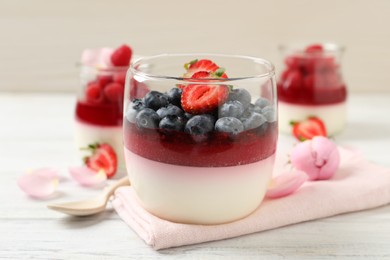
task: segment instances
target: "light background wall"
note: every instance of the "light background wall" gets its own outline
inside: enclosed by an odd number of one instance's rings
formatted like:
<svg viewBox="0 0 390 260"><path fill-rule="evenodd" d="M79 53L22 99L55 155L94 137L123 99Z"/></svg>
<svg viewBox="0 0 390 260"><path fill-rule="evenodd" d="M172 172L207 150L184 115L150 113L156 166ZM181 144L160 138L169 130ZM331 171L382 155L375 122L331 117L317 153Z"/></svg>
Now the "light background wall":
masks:
<svg viewBox="0 0 390 260"><path fill-rule="evenodd" d="M276 47L279 43L331 41L344 44L347 48L343 61L344 75L351 92L374 91L390 91L390 0L329 0L325 1L309 0L284 1L280 0L199 0L195 1L175 0L154 1L150 0L110 0L104 1L82 0L0 0L0 90L15 91L74 91L78 85L78 70L75 65L83 49L87 47L117 46L123 43L130 43L136 54L143 55L178 52L208 52L242 54L263 57L275 63L279 72L281 60Z"/></svg>

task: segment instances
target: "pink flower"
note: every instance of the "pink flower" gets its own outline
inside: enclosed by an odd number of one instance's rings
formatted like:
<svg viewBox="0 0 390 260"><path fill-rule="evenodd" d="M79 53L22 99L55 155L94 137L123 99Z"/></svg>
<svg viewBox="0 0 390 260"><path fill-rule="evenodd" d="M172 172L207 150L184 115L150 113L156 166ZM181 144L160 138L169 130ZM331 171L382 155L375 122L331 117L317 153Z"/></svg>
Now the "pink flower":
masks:
<svg viewBox="0 0 390 260"><path fill-rule="evenodd" d="M340 164L340 155L336 145L332 141L325 137L321 136L315 136L312 140L308 140L298 144L294 148L291 154L291 162L293 166L297 169L305 172L309 176L309 180L323 180L330 179L334 174L338 168Z"/></svg>

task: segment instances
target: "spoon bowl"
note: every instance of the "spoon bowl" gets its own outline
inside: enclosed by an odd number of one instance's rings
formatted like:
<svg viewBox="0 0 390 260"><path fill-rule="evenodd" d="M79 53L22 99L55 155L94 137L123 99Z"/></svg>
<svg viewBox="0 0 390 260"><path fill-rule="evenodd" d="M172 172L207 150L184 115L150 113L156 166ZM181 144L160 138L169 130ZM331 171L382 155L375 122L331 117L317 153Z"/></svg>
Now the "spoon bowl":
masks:
<svg viewBox="0 0 390 260"><path fill-rule="evenodd" d="M57 211L70 215L77 216L87 216L96 214L101 212L105 210L107 204L110 197L112 196L116 189L122 186L126 186L130 185L128 177L124 177L116 182L109 186L104 189L102 194L94 198L78 201L47 205L48 208Z"/></svg>

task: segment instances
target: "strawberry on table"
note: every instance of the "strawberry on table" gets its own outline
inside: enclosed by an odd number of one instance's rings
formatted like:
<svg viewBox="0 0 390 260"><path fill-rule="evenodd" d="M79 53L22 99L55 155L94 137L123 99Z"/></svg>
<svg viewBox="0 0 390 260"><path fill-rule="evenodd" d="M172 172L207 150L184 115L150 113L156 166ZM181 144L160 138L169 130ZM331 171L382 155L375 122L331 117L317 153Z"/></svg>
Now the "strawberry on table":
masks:
<svg viewBox="0 0 390 260"><path fill-rule="evenodd" d="M327 136L327 133L325 125L322 120L316 117L310 117L306 120L301 122L297 121L293 121L290 123L293 127L292 131L294 136L300 141L310 140L311 139L316 136Z"/></svg>
<svg viewBox="0 0 390 260"><path fill-rule="evenodd" d="M109 144L105 143L100 144L96 142L95 144L91 144L86 148L81 149L92 151L92 155L84 158L84 161L87 167L97 172L103 170L107 176L107 178L111 178L115 175L117 168L117 156L113 148Z"/></svg>

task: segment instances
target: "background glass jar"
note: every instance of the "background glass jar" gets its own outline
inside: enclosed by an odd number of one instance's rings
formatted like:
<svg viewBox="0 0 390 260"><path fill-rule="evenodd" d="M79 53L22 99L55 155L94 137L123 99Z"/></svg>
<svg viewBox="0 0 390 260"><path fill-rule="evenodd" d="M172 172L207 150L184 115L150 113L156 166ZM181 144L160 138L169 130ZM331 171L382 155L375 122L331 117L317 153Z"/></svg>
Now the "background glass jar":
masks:
<svg viewBox="0 0 390 260"><path fill-rule="evenodd" d="M262 201L272 173L275 155L277 138L277 101L273 65L265 60L251 57L207 54L174 54L143 58L134 63L129 70L125 93L124 139L126 167L132 186L144 208L159 217L172 221L186 223L211 224L229 222L246 216L255 210ZM200 64L213 69L209 76L197 78L201 74L206 73ZM227 70L216 69L220 66ZM219 73L219 78L214 76Z"/></svg>
<svg viewBox="0 0 390 260"><path fill-rule="evenodd" d="M93 66L82 66L80 75L81 81L81 86L79 89L75 111L75 122L74 133L76 146L79 152L80 159L91 154L91 151L80 150L80 148L87 147L91 144L100 143L106 143L112 146L116 153L118 161L117 170L115 177L123 176L125 172L123 152L123 136L122 132L123 112L123 97L126 74L128 67L119 67L101 68Z"/></svg>
<svg viewBox="0 0 390 260"><path fill-rule="evenodd" d="M291 133L291 122L304 120L311 116L315 116L321 119L324 123L327 129L328 135L333 135L340 132L344 129L346 122L346 109L347 89L342 76L341 65L341 60L344 48L335 44L327 43L304 46L281 46L280 51L282 55L285 67L280 75L277 86L278 88L279 110L279 127L282 132Z"/></svg>

